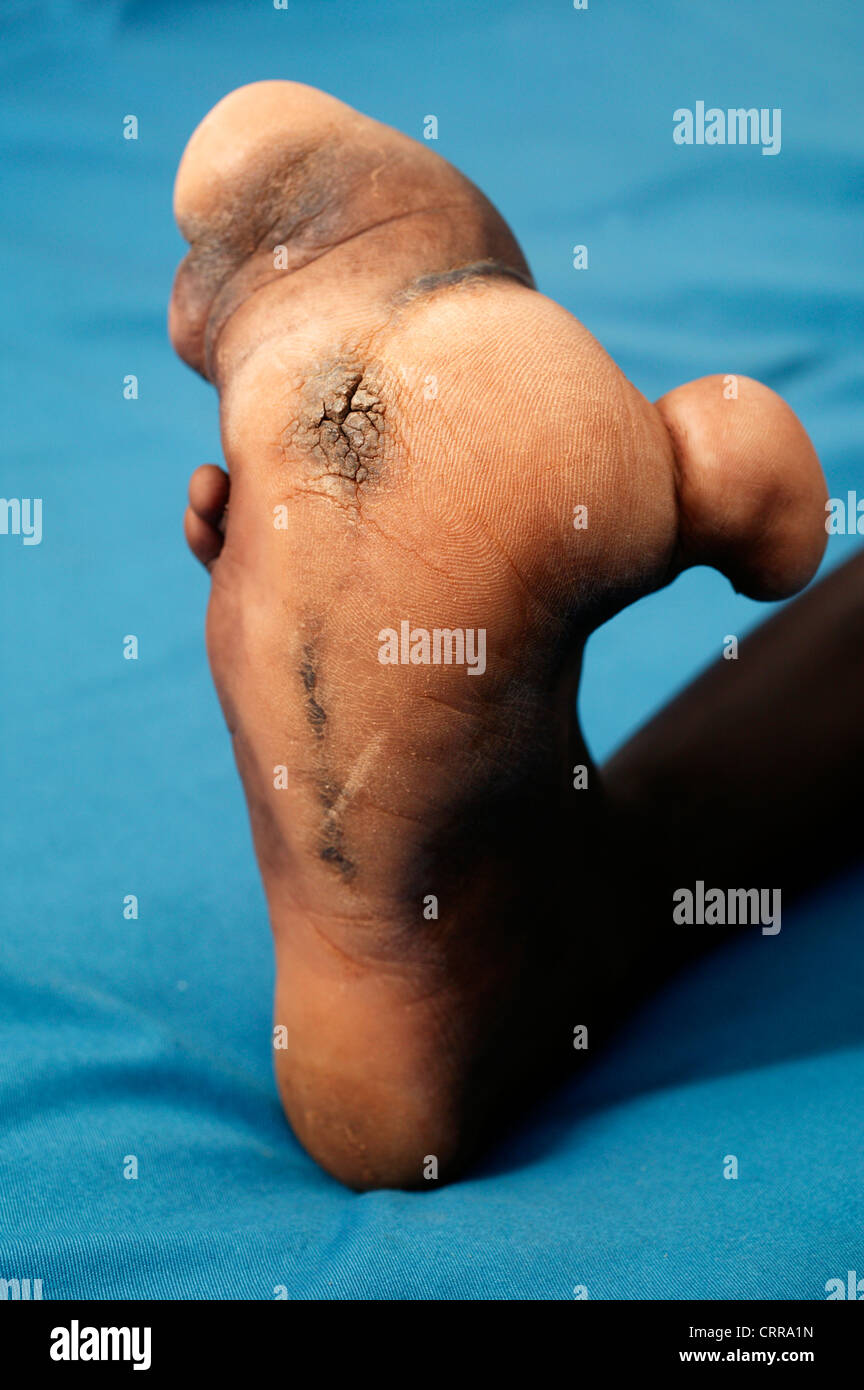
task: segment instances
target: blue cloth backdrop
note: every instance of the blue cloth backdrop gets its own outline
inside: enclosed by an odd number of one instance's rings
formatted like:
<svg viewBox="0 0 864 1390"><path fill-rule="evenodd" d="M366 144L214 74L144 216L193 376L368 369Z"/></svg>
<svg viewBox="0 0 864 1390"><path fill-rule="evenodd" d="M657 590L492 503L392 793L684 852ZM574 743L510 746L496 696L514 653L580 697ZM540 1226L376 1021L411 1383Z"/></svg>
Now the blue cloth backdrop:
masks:
<svg viewBox="0 0 864 1390"><path fill-rule="evenodd" d="M426 114L438 115L438 150L474 178L512 221L544 290L577 313L648 396L712 370L752 373L784 393L817 442L834 496L862 481L860 192L864 167L864 116L859 68L864 10L850 3L594 0L582 11L565 0L389 0L359 18L353 0L200 0L44 0L4 6L2 62L3 496L43 498L42 544L0 535L2 579L0 1046L0 1278L42 1279L43 1297L397 1297L570 1299L579 1284L594 1298L825 1297L825 1281L864 1267L864 1000L863 879L850 876L786 918L780 937L753 936L694 968L643 1007L605 1058L520 1127L467 1181L430 1193L352 1195L320 1172L286 1130L270 1076L271 949L243 800L204 659L206 580L185 551L180 526L190 469L220 455L215 395L172 356L164 328L167 296L182 244L171 217L171 182L186 138L214 101L242 82L280 76L316 85L419 138ZM581 707L589 740L600 758L765 611L703 569L623 614L590 641ZM674 145L672 110L698 102L782 109L782 151ZM825 565L852 554L855 537L834 537ZM139 636L139 661L121 659L124 635ZM121 138L127 114L139 118L138 141ZM125 894L140 899L138 920L123 919ZM588 269L572 268L575 244L589 247ZM723 1179L724 1156L738 1157L738 1180ZM127 374L139 378L138 400L122 397Z"/></svg>

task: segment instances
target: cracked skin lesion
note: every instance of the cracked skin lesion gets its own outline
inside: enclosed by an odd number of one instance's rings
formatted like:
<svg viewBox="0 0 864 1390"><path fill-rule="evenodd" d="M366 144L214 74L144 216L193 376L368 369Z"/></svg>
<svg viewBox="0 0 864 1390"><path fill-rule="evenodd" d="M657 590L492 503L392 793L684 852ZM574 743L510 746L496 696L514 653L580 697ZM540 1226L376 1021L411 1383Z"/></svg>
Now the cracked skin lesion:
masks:
<svg viewBox="0 0 864 1390"><path fill-rule="evenodd" d="M299 402L295 419L282 433L280 442L284 464L296 464L299 458L313 469L317 492L328 481L325 493L338 502L343 483L357 496L360 485L377 479L382 467L385 435L383 371L343 356L314 367L299 386ZM357 866L346 849L342 815L346 801L345 791L335 782L328 765L328 716L322 695L317 636L303 643L297 667L307 722L316 748L317 794L321 810L318 856L345 879L353 878ZM317 620L314 625L316 634L322 624Z"/></svg>
<svg viewBox="0 0 864 1390"><path fill-rule="evenodd" d="M383 396L371 372L355 362L336 361L325 365L310 375L303 388L297 422L284 431L281 441L283 456L298 449L313 459L325 474L360 485L376 475L381 461L385 425Z"/></svg>

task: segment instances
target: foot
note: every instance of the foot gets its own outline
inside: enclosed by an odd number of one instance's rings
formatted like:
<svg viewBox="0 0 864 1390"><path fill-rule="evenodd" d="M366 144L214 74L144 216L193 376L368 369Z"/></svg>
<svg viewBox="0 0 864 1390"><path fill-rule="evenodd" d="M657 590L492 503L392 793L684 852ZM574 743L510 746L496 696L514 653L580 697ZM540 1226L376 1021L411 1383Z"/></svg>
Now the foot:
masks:
<svg viewBox="0 0 864 1390"><path fill-rule="evenodd" d="M234 91L209 114L190 140L176 181L176 218L191 247L176 279L169 323L177 352L218 387L229 482L213 465L193 476L186 536L213 576L207 626L209 657L244 784L276 942L275 1067L284 1107L301 1142L332 1173L354 1187L415 1186L456 1174L515 1095L570 1061L576 1024L598 1024L658 951L632 911L608 903L629 868L573 715L582 649L595 626L691 564L713 563L753 597L783 597L810 579L824 547L824 487L815 453L797 419L770 390L742 377L732 401L718 376L682 387L651 406L575 319L538 293L514 237L484 196L430 150L307 87L272 81ZM586 768L587 787L574 788L574 766Z"/></svg>

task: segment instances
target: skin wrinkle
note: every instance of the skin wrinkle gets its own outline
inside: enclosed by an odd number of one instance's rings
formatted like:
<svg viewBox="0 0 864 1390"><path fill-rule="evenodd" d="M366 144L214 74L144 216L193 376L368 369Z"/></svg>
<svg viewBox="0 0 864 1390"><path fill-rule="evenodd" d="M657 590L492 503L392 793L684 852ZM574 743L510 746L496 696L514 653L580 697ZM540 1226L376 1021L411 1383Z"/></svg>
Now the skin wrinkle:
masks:
<svg viewBox="0 0 864 1390"><path fill-rule="evenodd" d="M319 924L315 912L306 912L303 917L313 932L335 955L343 960L356 971L372 972L377 976L387 976L408 984L417 967L416 959L400 959L397 953L353 954L335 942L323 925ZM403 1006L415 1005L425 998L433 998L445 989L447 983L445 979L439 984L435 984L426 993L401 1000ZM370 933L377 935L380 929L380 918L368 918L366 924ZM363 923L362 919L349 919L353 930ZM328 922L333 919L333 914L327 914ZM428 959L421 962L428 966ZM439 968L443 968L443 964L439 962Z"/></svg>
<svg viewBox="0 0 864 1390"><path fill-rule="evenodd" d="M473 288L481 288L487 281L502 277L515 280L527 289L535 289L533 278L499 260L489 260L469 262L462 266L421 275L393 297L393 306L399 309L421 298L431 298L438 290L451 289L464 285Z"/></svg>
<svg viewBox="0 0 864 1390"><path fill-rule="evenodd" d="M263 145L256 151L248 153L242 179L238 180L231 168L221 181L220 194L216 207L208 206L206 211L188 211L178 216L178 225L187 242L194 247L201 247L205 254L244 256L261 244L262 234L256 228L268 214L273 222L280 212L284 219L286 200L295 203L305 196L307 204L312 202L320 182L317 175L331 163L325 152L332 156L334 149L333 130L323 133L305 149L294 153L290 160L277 169L272 168Z"/></svg>
<svg viewBox="0 0 864 1390"><path fill-rule="evenodd" d="M369 233L419 215L431 215L455 210L467 206L464 201L419 207L385 217L325 246L315 254L288 270L273 270L262 283L254 287L237 302L223 318L219 320L219 307L229 291L232 282L244 267L261 249L264 240L229 271L211 297L205 331L205 364L207 377L215 382L213 367L217 360L219 340L236 312L262 291L287 274L294 275L336 250L346 246Z"/></svg>
<svg viewBox="0 0 864 1390"><path fill-rule="evenodd" d="M428 557L424 556L406 541L396 538L386 531L373 519L366 514L363 520L363 526L378 533L390 545L408 555L432 573L452 582L453 577L450 572L433 564Z"/></svg>
<svg viewBox="0 0 864 1390"><path fill-rule="evenodd" d="M333 814L338 817L363 784L363 778L380 749L384 739L384 735L379 733L370 740L363 752L359 756L343 781L343 787L333 807Z"/></svg>
<svg viewBox="0 0 864 1390"><path fill-rule="evenodd" d="M493 534L489 528L478 523L482 532L498 552L515 576L528 602L528 608L533 604L539 604L549 618L555 621L557 616L552 609L540 590L534 592L506 550L502 542Z"/></svg>

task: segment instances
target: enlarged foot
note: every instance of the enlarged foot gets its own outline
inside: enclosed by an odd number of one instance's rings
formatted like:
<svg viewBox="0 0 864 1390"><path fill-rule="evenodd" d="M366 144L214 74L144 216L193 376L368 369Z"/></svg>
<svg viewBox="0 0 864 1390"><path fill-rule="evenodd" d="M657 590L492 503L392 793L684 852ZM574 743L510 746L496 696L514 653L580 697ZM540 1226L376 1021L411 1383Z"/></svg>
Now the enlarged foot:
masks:
<svg viewBox="0 0 864 1390"><path fill-rule="evenodd" d="M178 274L171 309L171 336L181 356L218 385L231 512L226 525L227 478L210 466L194 475L186 524L190 546L212 572L207 648L247 796L276 941L275 1064L282 1100L299 1138L328 1170L355 1187L422 1185L430 1172L452 1177L515 1095L572 1058L572 1026L602 1020L625 984L655 952L634 914L608 903L626 873L573 712L582 646L597 624L692 563L714 563L754 597L783 596L807 581L822 554L824 484L811 445L792 413L766 388L740 377L737 400L726 400L720 377L689 384L650 406L579 323L535 291L518 245L487 199L434 153L310 88L269 82L241 89L217 105L192 137L177 177L176 212L191 249ZM588 768L587 789L574 789L574 765Z"/></svg>

